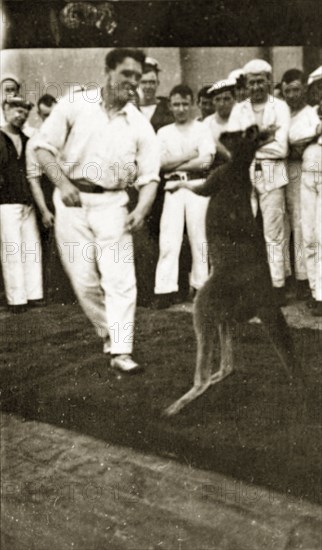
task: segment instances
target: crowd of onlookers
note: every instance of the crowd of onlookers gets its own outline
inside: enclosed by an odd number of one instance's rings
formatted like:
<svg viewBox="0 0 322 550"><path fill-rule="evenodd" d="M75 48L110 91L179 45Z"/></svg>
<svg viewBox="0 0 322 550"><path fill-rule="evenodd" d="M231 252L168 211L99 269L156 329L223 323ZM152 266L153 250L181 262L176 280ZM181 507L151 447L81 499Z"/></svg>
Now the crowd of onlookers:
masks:
<svg viewBox="0 0 322 550"><path fill-rule="evenodd" d="M272 67L264 60L254 59L222 80L199 90L196 101L200 114L196 117L193 91L185 84L174 86L167 97L157 96L161 69L157 60L147 57L137 91L132 94L131 101L151 123L159 142L161 163L160 182L155 200L144 227L133 236L140 303L160 308L167 307L183 298L182 285L190 300L208 277L207 245L205 223L208 199L194 194L191 188L205 178L209 172L230 159L230 153L220 140L221 133L228 131L242 131L252 124L268 129L271 139L257 151L250 170L253 191L251 199L254 214L261 209L269 264L276 299L281 306L286 305L288 285L292 279L297 300L305 300L313 315L322 315L322 96L322 66L306 77L298 68L288 69L274 88L272 80ZM57 276L67 284L67 280L58 266L60 255L54 241L55 210L52 199L53 187L47 176L38 166L33 145L39 131L28 125L28 116L33 105L19 95L20 79L11 73L1 77L0 192L1 263L6 300L9 310L16 313L45 305ZM55 98L47 94L39 98L36 108L41 122L49 117L57 102ZM137 194L134 178L128 186L131 208L136 204Z"/></svg>

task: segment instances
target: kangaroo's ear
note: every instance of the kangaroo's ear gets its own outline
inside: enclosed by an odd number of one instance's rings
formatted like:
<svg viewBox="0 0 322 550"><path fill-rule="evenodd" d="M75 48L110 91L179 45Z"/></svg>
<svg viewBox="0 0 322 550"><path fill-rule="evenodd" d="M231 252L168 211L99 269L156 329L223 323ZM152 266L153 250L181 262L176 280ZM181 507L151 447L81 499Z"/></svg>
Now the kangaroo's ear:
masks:
<svg viewBox="0 0 322 550"><path fill-rule="evenodd" d="M250 141L255 141L258 139L259 135L259 127L256 125L250 125L245 131L245 137Z"/></svg>
<svg viewBox="0 0 322 550"><path fill-rule="evenodd" d="M234 148L235 144L237 141L238 137L240 137L241 132L223 132L220 136L220 142L230 151Z"/></svg>

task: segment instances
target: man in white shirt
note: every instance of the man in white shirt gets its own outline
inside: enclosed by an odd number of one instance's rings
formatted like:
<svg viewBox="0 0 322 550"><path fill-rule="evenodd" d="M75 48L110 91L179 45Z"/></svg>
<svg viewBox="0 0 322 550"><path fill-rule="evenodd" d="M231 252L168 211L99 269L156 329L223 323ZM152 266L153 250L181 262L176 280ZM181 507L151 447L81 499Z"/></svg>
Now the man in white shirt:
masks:
<svg viewBox="0 0 322 550"><path fill-rule="evenodd" d="M208 203L208 198L198 196L186 189L180 189L172 193L167 190L167 186L178 179L186 178L197 184L201 182L206 174L215 152L215 148L209 130L200 122L193 119L193 94L191 89L183 84L174 87L170 93L170 108L173 114L175 122L160 129L157 133L161 148L161 166L167 181L165 188L165 196L160 225L160 253L156 271L155 292L158 296L157 307L167 307L173 303L175 295L178 291L178 265L185 222L192 255L192 267L190 275L190 286L193 292L200 288L208 278L208 264L206 250L205 220Z"/></svg>
<svg viewBox="0 0 322 550"><path fill-rule="evenodd" d="M308 82L309 87L308 92L316 104L314 108L317 116L310 126L302 129L308 139L310 131L313 142L305 148L303 155L302 170L301 195L301 207L302 229L308 276L313 300L310 300L308 304L312 309L312 314L319 317L322 316L322 65L309 75Z"/></svg>
<svg viewBox="0 0 322 550"><path fill-rule="evenodd" d="M232 79L226 79L214 83L207 92L211 98L216 111L204 120L204 125L210 130L216 149L215 165L218 165L229 160L230 156L229 152L220 141L221 134L227 130L229 118L233 107L235 103L235 89L236 81Z"/></svg>
<svg viewBox="0 0 322 550"><path fill-rule="evenodd" d="M297 298L303 300L309 297L310 292L308 284L305 254L303 243L301 219L301 202L300 198L301 190L302 168L302 156L305 148L312 139L312 131L315 131L319 120L315 110L306 103L306 80L302 71L295 69L290 69L283 74L281 81L281 88L283 96L291 111L291 120L289 134L289 142L290 150L287 165L289 182L286 188L286 211L289 225L293 234L295 279L297 283L296 294Z"/></svg>
<svg viewBox="0 0 322 550"><path fill-rule="evenodd" d="M160 162L157 139L151 125L130 101L141 78L145 57L142 51L123 48L110 51L106 57L106 81L102 90L81 90L75 93L72 101L67 97L60 100L42 126L34 144L40 167L55 185L54 200L56 217L55 232L64 266L70 278L79 301L98 333L105 341L104 352L111 351L111 366L128 373L136 372L140 367L132 358L134 324L136 301L136 284L134 264L132 232L141 228L153 202L158 186ZM126 187L135 183L139 191L137 206L129 214Z"/></svg>
<svg viewBox="0 0 322 550"><path fill-rule="evenodd" d="M249 98L235 105L231 113L228 126L229 131L236 131L243 130L253 124L257 124L260 129L270 130L274 139L260 148L256 154L250 170L252 182L255 188L263 218L264 234L267 245L268 258L273 285L275 289L276 300L279 305L285 305L285 273L284 260L285 238L285 187L288 182L285 158L286 159L288 152L288 134L290 122L290 113L289 108L285 102L273 97L269 93L272 68L265 60L255 59L246 64L243 70L245 74L247 91Z"/></svg>

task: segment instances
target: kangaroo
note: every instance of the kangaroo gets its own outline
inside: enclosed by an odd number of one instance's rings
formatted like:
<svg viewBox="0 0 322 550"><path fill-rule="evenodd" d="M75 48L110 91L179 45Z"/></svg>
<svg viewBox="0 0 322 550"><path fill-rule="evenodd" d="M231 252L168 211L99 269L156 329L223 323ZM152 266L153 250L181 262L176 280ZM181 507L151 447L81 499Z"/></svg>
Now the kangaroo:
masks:
<svg viewBox="0 0 322 550"><path fill-rule="evenodd" d="M205 182L193 188L189 182L181 182L176 185L186 187L200 195L210 197L206 220L206 229L210 266L210 276L204 285L197 293L193 308L193 320L197 343L197 356L193 387L179 399L166 409L164 415L169 416L174 415L189 403L206 391L208 387L221 381L234 371L231 328L232 323L246 321L255 316L260 319L286 373L295 387L304 382L301 366L295 356L293 343L287 323L274 295L263 232L262 216L259 207L255 217L251 205L252 184L250 180L249 169L257 148L271 139L270 131L259 131L258 126L251 126L243 132L225 132L220 139L231 153L231 159L211 173ZM219 336L220 356L219 370L213 372L217 335Z"/></svg>

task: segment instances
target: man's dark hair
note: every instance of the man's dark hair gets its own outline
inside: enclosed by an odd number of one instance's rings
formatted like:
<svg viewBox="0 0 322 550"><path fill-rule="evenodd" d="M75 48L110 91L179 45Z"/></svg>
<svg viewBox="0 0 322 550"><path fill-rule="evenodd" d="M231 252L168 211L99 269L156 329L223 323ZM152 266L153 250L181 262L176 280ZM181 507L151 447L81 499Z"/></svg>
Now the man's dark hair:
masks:
<svg viewBox="0 0 322 550"><path fill-rule="evenodd" d="M180 85L176 85L170 92L169 97L170 99L172 96L177 94L183 96L181 97L185 97L190 96L192 101L193 101L193 93L192 89L188 86L183 84L178 84Z"/></svg>
<svg viewBox="0 0 322 550"><path fill-rule="evenodd" d="M206 85L208 86L204 86L198 91L197 98L197 102L199 102L201 98L211 99L211 94L208 94L208 92L211 87L211 85Z"/></svg>
<svg viewBox="0 0 322 550"><path fill-rule="evenodd" d="M42 104L46 106L47 107L51 107L52 105L57 103L57 101L55 97L50 94L45 94L39 98L37 102L37 107L40 108L38 107Z"/></svg>
<svg viewBox="0 0 322 550"><path fill-rule="evenodd" d="M282 77L281 82L282 83L288 84L296 80L299 80L302 84L306 84L307 80L302 70L297 69L290 69L285 72Z"/></svg>
<svg viewBox="0 0 322 550"><path fill-rule="evenodd" d="M129 57L141 64L143 71L146 56L142 50L129 48L117 48L112 50L106 55L105 60L105 65L107 69L114 70L117 66L123 62L125 58Z"/></svg>

